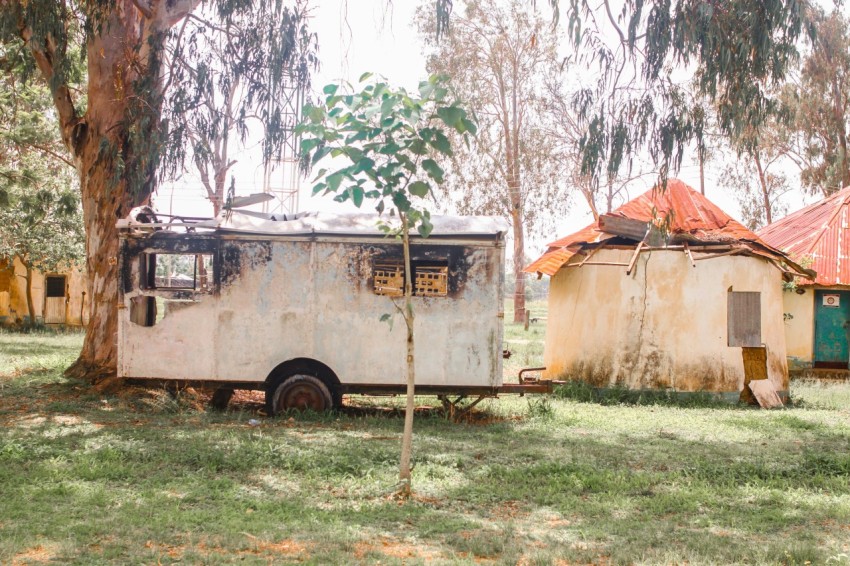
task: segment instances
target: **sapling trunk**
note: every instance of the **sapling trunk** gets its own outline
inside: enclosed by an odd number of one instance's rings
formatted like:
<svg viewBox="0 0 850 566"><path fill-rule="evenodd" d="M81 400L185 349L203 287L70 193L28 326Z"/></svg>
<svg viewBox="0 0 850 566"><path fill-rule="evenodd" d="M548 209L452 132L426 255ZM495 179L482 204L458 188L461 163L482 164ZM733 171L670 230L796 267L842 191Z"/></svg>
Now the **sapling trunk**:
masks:
<svg viewBox="0 0 850 566"><path fill-rule="evenodd" d="M408 497L411 492L411 470L410 466L412 449L413 421L415 406L414 338L414 313L412 303L412 283L408 218L405 214L401 214L404 264L404 304L403 315L407 329L406 352L407 374L407 391L405 417L401 453L399 479L400 484L399 494L404 497Z"/></svg>

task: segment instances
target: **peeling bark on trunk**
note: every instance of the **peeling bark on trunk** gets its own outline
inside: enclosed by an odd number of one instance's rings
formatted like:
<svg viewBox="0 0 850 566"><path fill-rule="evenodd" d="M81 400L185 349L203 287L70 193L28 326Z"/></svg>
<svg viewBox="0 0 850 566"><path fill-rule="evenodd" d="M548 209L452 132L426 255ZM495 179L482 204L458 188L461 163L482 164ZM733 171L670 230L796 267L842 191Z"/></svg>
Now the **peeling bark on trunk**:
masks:
<svg viewBox="0 0 850 566"><path fill-rule="evenodd" d="M409 497L411 493L411 469L410 465L412 452L413 426L413 421L415 409L415 369L414 314L411 297L412 293L412 279L409 240L409 229L406 215L401 214L403 248L405 272L405 297L403 315L406 325L407 334L406 347L407 384L405 417L400 460L399 483L400 481L399 494L403 497Z"/></svg>
<svg viewBox="0 0 850 566"><path fill-rule="evenodd" d="M514 323L524 323L525 317L525 301L526 279L523 270L525 266L524 247L524 233L523 218L521 214L518 210L514 209L512 216L513 236L513 266L515 282L514 301Z"/></svg>

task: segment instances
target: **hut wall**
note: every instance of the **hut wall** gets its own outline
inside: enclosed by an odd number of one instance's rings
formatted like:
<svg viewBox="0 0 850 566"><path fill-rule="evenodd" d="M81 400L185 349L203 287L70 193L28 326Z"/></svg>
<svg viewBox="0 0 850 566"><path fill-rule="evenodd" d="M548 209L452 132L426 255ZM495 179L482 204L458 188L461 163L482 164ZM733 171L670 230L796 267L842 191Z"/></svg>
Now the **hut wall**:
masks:
<svg viewBox="0 0 850 566"><path fill-rule="evenodd" d="M7 263L0 263L0 324L12 324L21 320L28 316L28 311L26 297L26 268L16 257L11 270ZM86 276L80 269L67 269L55 274L66 276L65 324L79 326L88 321L88 314L85 310L89 299L85 298L86 306L82 305L84 298L83 293L86 289ZM45 274L39 271L33 271L32 293L36 320L42 321L44 316L45 300L45 277L54 273Z"/></svg>
<svg viewBox="0 0 850 566"><path fill-rule="evenodd" d="M562 268L552 279L550 285L548 325L544 357L548 378L582 379L598 387L624 386L635 389L669 389L685 392L703 391L733 393L741 391L744 382L742 349L727 346L727 290L761 292L761 338L768 351L768 374L779 390L787 390L787 368L782 306L782 289L779 271L765 261L754 257L729 256L698 261L694 268L684 252L671 250L656 250L641 254L631 275L625 275L626 267L601 265ZM634 250L599 250L590 261L629 263Z"/></svg>
<svg viewBox="0 0 850 566"><path fill-rule="evenodd" d="M802 295L792 291L787 291L783 293L785 320L784 324L788 362L790 369L803 369L812 367L813 359L814 329L814 291L811 287L807 287Z"/></svg>

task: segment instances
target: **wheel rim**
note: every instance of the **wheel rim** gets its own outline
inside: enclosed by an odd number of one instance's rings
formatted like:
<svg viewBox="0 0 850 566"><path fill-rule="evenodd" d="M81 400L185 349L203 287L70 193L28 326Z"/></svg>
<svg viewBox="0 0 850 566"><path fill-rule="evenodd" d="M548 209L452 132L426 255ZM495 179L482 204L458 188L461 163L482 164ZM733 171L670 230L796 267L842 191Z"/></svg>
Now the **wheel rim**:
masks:
<svg viewBox="0 0 850 566"><path fill-rule="evenodd" d="M280 411L284 411L292 409L301 410L309 410L320 412L327 409L327 394L322 390L320 385L306 381L299 381L295 383L286 384L278 397L276 410Z"/></svg>

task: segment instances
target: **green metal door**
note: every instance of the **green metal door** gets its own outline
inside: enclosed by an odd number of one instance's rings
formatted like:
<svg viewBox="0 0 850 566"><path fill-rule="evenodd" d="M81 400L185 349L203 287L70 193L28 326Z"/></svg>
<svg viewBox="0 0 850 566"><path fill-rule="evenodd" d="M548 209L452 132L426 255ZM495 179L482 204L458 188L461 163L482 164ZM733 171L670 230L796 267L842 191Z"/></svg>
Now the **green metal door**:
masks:
<svg viewBox="0 0 850 566"><path fill-rule="evenodd" d="M847 368L850 357L850 349L848 349L848 331L850 331L850 292L836 291L815 291L815 364L822 367Z"/></svg>

